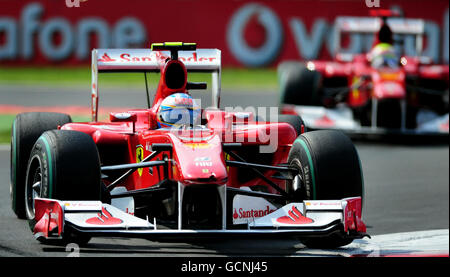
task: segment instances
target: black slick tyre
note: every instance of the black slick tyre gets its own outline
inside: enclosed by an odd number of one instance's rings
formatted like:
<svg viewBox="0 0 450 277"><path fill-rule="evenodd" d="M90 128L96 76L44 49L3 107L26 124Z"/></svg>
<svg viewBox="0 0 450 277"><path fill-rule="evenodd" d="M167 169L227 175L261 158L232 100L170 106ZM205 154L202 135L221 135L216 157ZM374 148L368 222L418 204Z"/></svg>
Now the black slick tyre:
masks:
<svg viewBox="0 0 450 277"><path fill-rule="evenodd" d="M305 124L303 120L300 116L296 115L288 114L279 114L278 113L276 121L274 118L270 118L269 117L268 122L281 122L290 124L296 131L298 137L302 132L302 125L303 127L303 131L307 132L306 131L306 127ZM258 122L265 122L265 120L260 117L257 117L256 120Z"/></svg>
<svg viewBox="0 0 450 277"><path fill-rule="evenodd" d="M64 124L72 122L71 117L66 114L46 112L31 112L27 113L22 113L17 115L12 125L11 134L10 179L10 193L12 209L18 218L26 219L25 210L24 194L25 188L25 181L27 165L31 150L36 141L43 132L50 130L56 129Z"/></svg>
<svg viewBox="0 0 450 277"><path fill-rule="evenodd" d="M319 97L321 82L321 74L317 71L308 69L303 63L297 62L284 62L278 66L278 75L280 90L280 104L304 105L309 106L315 106L320 105L320 95Z"/></svg>
<svg viewBox="0 0 450 277"><path fill-rule="evenodd" d="M303 131L306 131L306 127L304 122L301 117L297 115L283 114L282 115L278 115L278 122L284 122L289 124L292 126L293 126L297 133L297 137L298 136L302 133L302 125L303 127Z"/></svg>
<svg viewBox="0 0 450 277"><path fill-rule="evenodd" d="M349 197L363 197L363 177L361 165L359 157L355 147L350 139L340 131L330 130L320 130L305 133L299 136L294 143L290 151L288 158L288 165L298 168L298 175L291 181L286 181L286 189L289 194L294 197L294 201L313 200L338 200ZM311 248L335 248L351 243L352 239L343 238L337 234L324 238L313 238L302 240L302 243Z"/></svg>
<svg viewBox="0 0 450 277"><path fill-rule="evenodd" d="M94 142L90 136L84 133L70 130L52 130L44 133L40 136L33 147L28 164L25 185L25 201L26 215L31 229L33 230L36 223L34 211L34 199L37 197L61 200L101 200L101 180L100 161L98 151ZM78 236L74 234L64 233L63 244L68 240L82 244L87 242L90 238L82 236Z"/></svg>

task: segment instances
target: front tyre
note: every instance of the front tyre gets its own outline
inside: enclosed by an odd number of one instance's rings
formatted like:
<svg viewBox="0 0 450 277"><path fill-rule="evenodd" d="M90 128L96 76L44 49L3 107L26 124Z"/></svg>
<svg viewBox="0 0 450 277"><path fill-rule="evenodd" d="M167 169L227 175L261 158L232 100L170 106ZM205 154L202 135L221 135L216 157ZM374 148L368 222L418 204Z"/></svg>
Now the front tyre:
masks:
<svg viewBox="0 0 450 277"><path fill-rule="evenodd" d="M34 201L37 197L61 200L101 200L101 180L99 155L95 143L89 135L81 132L66 130L55 130L48 131L41 135L31 150L30 158L28 163L25 186L25 205L26 215L31 229L33 230L36 223L34 207ZM66 239L70 238L70 241L81 243L87 243L89 238L81 237L74 234L63 234Z"/></svg>
<svg viewBox="0 0 450 277"><path fill-rule="evenodd" d="M312 200L338 200L349 197L363 197L363 178L361 165L359 157L355 147L350 139L340 131L328 130L306 132L297 138L292 147L288 157L288 164L293 167L297 167L299 174L291 181L287 181L286 186L287 192L293 196L295 201ZM311 248L334 248L349 244L354 239L342 238L337 234L326 238L312 238L303 240L302 243Z"/></svg>
<svg viewBox="0 0 450 277"><path fill-rule="evenodd" d="M26 113L21 113L17 115L12 125L11 134L10 178L10 193L12 209L18 218L25 219L26 217L24 198L26 170L31 150L39 136L46 131L56 129L64 124L72 122L71 117L67 114L47 112L30 112Z"/></svg>

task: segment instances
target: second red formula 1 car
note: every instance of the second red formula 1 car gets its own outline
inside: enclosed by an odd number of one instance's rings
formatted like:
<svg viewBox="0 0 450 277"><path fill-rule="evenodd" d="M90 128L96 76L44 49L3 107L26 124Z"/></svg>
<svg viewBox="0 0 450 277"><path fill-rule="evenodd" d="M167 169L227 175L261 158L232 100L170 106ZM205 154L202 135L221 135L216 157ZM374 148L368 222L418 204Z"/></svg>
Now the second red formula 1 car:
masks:
<svg viewBox="0 0 450 277"><path fill-rule="evenodd" d="M399 18L394 12L387 10L374 10L371 17L338 17L335 22L335 38L336 58L332 61L283 62L279 65L280 101L282 113L300 115L309 129L340 129L348 133L374 134L449 135L449 125L448 101L449 93L449 66L433 64L430 58L422 56L423 38L425 25L423 20ZM373 46L368 53L358 54L344 53L341 45L349 33L363 35L374 34ZM414 40L416 56L401 55L396 47L397 43L403 43ZM397 36L403 36L404 40L399 40Z"/></svg>
<svg viewBox="0 0 450 277"><path fill-rule="evenodd" d="M252 112L229 112L219 109L221 61L220 49L197 49L196 44L182 43L152 44L152 49L93 49L92 56L92 122L73 123L68 115L51 113L27 113L18 115L13 124L11 148L11 193L13 210L19 217L28 219L33 233L40 241L58 240L85 243L94 236L135 237L154 240L171 238L241 236L254 236L297 237L309 247L336 247L348 244L355 238L366 236L366 227L362 220L363 176L358 154L350 139L338 131L323 131L305 132L300 116L280 116L276 122L257 122ZM98 122L98 72L160 72L161 76L152 105L145 109L134 109L111 113L109 122ZM190 71L211 73L213 101L210 108L201 108L190 95L189 90L206 89L207 84L187 81Z"/></svg>

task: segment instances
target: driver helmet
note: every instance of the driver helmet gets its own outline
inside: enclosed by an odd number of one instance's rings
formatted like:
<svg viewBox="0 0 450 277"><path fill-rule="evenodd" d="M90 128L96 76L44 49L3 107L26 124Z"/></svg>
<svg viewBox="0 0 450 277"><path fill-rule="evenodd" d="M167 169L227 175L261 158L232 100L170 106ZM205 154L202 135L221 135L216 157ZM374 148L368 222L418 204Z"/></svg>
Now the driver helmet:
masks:
<svg viewBox="0 0 450 277"><path fill-rule="evenodd" d="M372 66L376 68L384 66L394 68L398 66L398 63L399 59L395 51L395 49L391 44L387 43L378 43L372 50L369 55L369 60Z"/></svg>
<svg viewBox="0 0 450 277"><path fill-rule="evenodd" d="M157 124L159 128L168 128L186 126L190 126L195 125L198 121L200 117L200 109L194 100L189 94L185 93L175 93L166 97L161 103L158 109L157 116Z"/></svg>

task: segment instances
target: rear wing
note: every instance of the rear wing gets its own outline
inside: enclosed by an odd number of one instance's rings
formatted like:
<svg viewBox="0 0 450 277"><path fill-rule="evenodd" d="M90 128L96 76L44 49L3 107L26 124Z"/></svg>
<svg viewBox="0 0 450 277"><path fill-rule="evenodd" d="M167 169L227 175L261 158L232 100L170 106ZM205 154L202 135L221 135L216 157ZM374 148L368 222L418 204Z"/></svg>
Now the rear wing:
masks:
<svg viewBox="0 0 450 277"><path fill-rule="evenodd" d="M356 33L369 34L378 32L382 23L382 19L374 17L358 17L347 16L343 17L337 17L335 21L335 27L334 31L336 48L336 53L340 52L341 33ZM394 34L407 35L414 35L416 38L416 49L417 53L421 53L423 48L423 36L425 32L425 22L421 19L409 19L394 17L396 18L387 18L387 23Z"/></svg>
<svg viewBox="0 0 450 277"><path fill-rule="evenodd" d="M98 73L117 72L159 72L166 59L170 57L170 51L153 51L149 49L92 49L92 91L91 95L92 99L91 108L93 121L97 121L98 115ZM194 51L180 51L177 58L184 63L188 72L203 72L212 74L212 102L213 107L219 108L220 103L221 79L221 51L217 49L198 49Z"/></svg>

